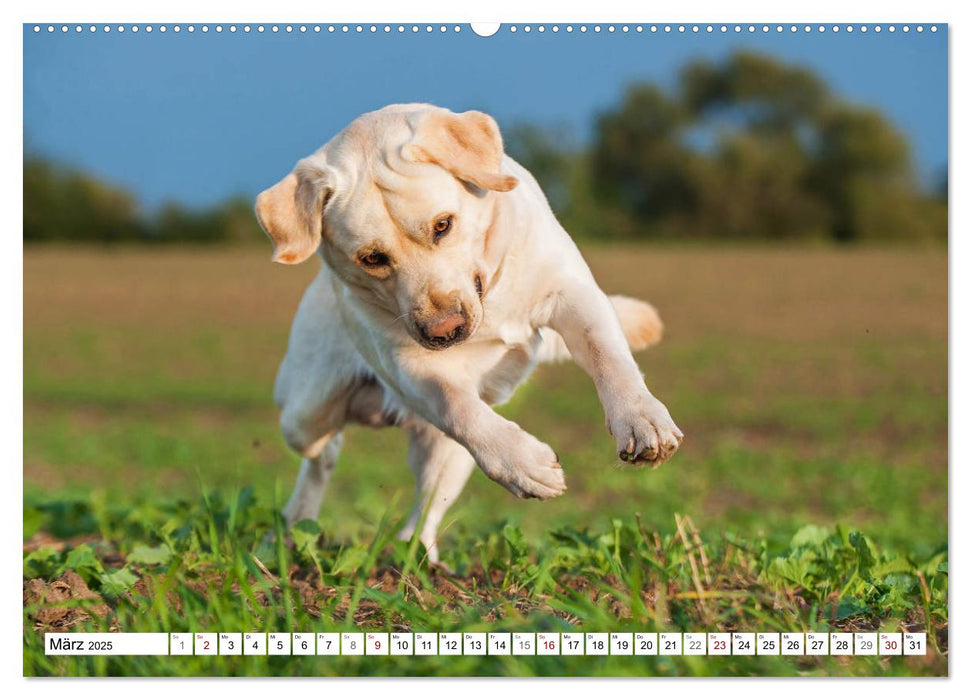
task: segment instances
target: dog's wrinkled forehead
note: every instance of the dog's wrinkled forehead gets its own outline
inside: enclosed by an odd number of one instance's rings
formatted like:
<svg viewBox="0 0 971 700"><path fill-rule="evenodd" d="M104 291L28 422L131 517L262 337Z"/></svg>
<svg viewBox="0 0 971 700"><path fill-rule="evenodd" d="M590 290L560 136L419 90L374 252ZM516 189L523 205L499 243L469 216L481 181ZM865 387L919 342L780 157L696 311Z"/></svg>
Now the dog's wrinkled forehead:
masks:
<svg viewBox="0 0 971 700"><path fill-rule="evenodd" d="M360 116L328 144L326 158L337 179L334 200L328 210L327 219L352 238L368 238L396 232L411 236L419 235L421 224L444 213L454 213L460 206L461 183L445 170L432 164L412 161L404 157L402 151L414 136L414 128L407 118L408 112L383 111Z"/></svg>
<svg viewBox="0 0 971 700"><path fill-rule="evenodd" d="M488 115L473 110L457 114L443 108L415 104L390 106L361 116L314 154L299 161L291 173L256 197L256 216L274 244L274 260L285 264L298 264L318 250L323 238L341 247L369 236L416 232L436 217L454 216L459 222L477 209L475 202L485 203L489 192L508 192L516 186L517 178L503 171L503 146L497 123Z"/></svg>

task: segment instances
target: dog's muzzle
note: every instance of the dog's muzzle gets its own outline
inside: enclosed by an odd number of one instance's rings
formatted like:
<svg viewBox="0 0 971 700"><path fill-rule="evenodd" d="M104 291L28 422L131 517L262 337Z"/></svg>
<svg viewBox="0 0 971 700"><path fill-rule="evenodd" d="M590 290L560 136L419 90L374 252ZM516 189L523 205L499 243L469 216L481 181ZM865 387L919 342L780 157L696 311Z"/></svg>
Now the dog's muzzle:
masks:
<svg viewBox="0 0 971 700"><path fill-rule="evenodd" d="M454 312L438 318L427 323L418 325L418 329L422 340L422 344L431 349L443 349L465 340L469 336L470 323L467 314L463 312Z"/></svg>

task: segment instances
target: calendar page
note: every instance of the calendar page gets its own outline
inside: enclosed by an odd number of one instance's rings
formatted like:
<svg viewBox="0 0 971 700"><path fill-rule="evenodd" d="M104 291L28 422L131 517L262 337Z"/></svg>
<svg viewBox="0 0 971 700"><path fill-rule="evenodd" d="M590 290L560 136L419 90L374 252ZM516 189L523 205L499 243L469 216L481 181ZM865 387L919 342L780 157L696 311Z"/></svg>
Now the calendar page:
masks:
<svg viewBox="0 0 971 700"><path fill-rule="evenodd" d="M127 21L83 14L23 23L23 675L44 677L132 676L891 677L948 675L948 24L944 21L774 22L650 21L648 7L626 21L469 23L433 21L329 21L325 5L285 21Z"/></svg>

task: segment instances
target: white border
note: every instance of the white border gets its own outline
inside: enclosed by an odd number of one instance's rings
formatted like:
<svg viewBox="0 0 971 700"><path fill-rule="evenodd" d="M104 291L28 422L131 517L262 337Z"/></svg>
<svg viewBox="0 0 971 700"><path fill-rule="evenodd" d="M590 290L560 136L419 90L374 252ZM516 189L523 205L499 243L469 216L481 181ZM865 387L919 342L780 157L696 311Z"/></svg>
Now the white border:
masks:
<svg viewBox="0 0 971 700"><path fill-rule="evenodd" d="M801 6L766 1L736 0L729 4L709 0L690 3L636 3L614 0L529 7L520 0L496 0L472 5L441 0L406 3L376 0L364 5L285 0L269 3L239 2L223 7L201 0L168 0L153 7L115 0L88 0L84 3L57 0L3 10L4 96L3 183L4 211L11 212L12 229L3 238L3 303L1 323L7 334L22 339L22 238L17 233L17 222L22 220L22 22L118 22L120 18L130 22L309 22L449 22L490 21L563 23L710 22L915 23L950 23L952 100L950 123L969 123L968 86L962 91L954 76L967 76L967 51L957 39L967 28L960 3L930 0L851 4L843 0L814 0ZM4 346L2 362L3 416L3 462L21 489L4 489L6 502L4 510L6 540L12 551L21 552L22 511L22 341L20 348ZM957 234L951 238L950 358L967 357L970 345L967 313L969 294L967 246ZM22 676L21 589L13 573L3 578L3 665L8 677ZM950 388L952 438L949 464L965 465L971 437L967 406L970 382L966 365L953 364ZM814 698L821 689L815 683L734 679L734 690L775 698L780 691L793 698ZM951 231L961 231L965 192L959 166L967 154L967 143L956 129L951 142ZM951 558L950 654L963 651L953 631L964 618L955 582L963 584L965 568L963 558ZM409 688L424 695L482 679L446 680L424 679L395 684L397 694ZM264 695L295 681L277 680L234 685L233 693ZM950 504L962 504L966 481L963 469L949 469ZM70 681L32 681L30 687L20 686L22 692L63 692ZM967 512L951 507L951 541L968 526ZM213 680L179 680L179 691L214 692ZM119 690L114 679L84 680L88 690ZM138 693L172 693L168 684L142 684ZM583 693L597 692L590 684L608 683L614 688L638 681L584 681ZM908 694L924 689L925 680L892 686ZM517 689L537 691L537 680L510 680ZM850 681L836 680L826 684L826 691L848 689ZM950 663L951 676L962 676L962 664ZM933 693L956 688L956 684L936 684ZM545 680L564 689L572 680ZM365 681L344 679L331 682L360 683Z"/></svg>

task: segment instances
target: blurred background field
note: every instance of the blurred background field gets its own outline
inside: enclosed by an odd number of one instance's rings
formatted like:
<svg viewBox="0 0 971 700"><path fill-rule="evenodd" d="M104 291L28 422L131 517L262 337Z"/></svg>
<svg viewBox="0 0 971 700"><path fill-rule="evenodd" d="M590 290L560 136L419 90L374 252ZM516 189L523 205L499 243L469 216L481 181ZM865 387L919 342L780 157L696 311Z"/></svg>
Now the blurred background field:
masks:
<svg viewBox="0 0 971 700"><path fill-rule="evenodd" d="M655 472L623 469L615 459L590 379L572 364L544 367L503 411L558 449L569 478L569 494L550 503L518 502L478 473L451 515L452 528L480 530L508 516L536 535L552 523L601 526L617 515L639 511L651 523L666 522L674 511L691 514L700 527L787 537L802 523L858 525L887 543L932 548L946 539L947 503L946 255L941 250L856 250L743 248L714 250L626 245L586 248L594 272L607 290L652 300L667 323L663 343L637 356L652 388L668 405L688 437L676 460ZM318 262L294 268L272 265L264 249L118 249L109 253L57 248L28 250L25 257L25 488L28 499L103 491L111 502L140 495L198 496L199 481L218 489L250 484L260 498L270 498L275 480L288 490L298 463L280 438L270 391L293 311ZM337 536L367 533L396 493L403 513L410 497L411 480L399 431L351 428L323 515L325 529Z"/></svg>

